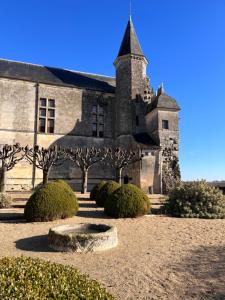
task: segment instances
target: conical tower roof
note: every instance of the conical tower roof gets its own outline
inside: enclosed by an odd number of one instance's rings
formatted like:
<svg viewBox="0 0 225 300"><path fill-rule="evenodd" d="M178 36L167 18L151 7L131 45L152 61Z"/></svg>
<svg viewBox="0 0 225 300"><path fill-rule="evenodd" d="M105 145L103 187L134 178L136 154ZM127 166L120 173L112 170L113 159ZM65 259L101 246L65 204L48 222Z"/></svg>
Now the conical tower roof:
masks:
<svg viewBox="0 0 225 300"><path fill-rule="evenodd" d="M137 37L133 23L131 17L130 18L127 25L127 26L123 39L119 52L118 57L129 54L139 55L144 56L139 42Z"/></svg>

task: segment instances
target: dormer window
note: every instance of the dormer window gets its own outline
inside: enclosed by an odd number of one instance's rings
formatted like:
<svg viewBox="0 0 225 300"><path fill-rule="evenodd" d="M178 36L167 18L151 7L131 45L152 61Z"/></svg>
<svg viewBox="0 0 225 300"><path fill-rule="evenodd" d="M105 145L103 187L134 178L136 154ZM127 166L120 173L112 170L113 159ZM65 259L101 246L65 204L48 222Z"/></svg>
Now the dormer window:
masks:
<svg viewBox="0 0 225 300"><path fill-rule="evenodd" d="M168 131L169 127L169 121L167 120L162 120L162 127L163 129L167 129Z"/></svg>

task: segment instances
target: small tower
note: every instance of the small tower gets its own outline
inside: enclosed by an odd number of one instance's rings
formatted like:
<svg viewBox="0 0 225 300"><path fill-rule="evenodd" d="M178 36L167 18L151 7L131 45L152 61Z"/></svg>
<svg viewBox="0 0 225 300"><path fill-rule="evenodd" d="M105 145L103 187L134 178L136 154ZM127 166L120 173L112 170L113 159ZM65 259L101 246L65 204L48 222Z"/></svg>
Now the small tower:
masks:
<svg viewBox="0 0 225 300"><path fill-rule="evenodd" d="M127 135L131 135L136 132L135 129L135 120L139 120L136 115L135 106L135 101L137 101L144 92L148 83L146 72L146 68L148 63L143 53L135 31L133 23L131 17L130 17L118 55L118 56L114 63L116 70L116 136ZM144 116L139 118L144 121Z"/></svg>
<svg viewBox="0 0 225 300"><path fill-rule="evenodd" d="M153 97L152 101L148 106L146 117L146 121L147 131L149 135L153 138L157 145L161 146L162 149L167 148L173 148L174 151L178 152L179 144L179 114L180 108L175 99L167 95L165 92L163 85L161 85L158 89L155 96Z"/></svg>

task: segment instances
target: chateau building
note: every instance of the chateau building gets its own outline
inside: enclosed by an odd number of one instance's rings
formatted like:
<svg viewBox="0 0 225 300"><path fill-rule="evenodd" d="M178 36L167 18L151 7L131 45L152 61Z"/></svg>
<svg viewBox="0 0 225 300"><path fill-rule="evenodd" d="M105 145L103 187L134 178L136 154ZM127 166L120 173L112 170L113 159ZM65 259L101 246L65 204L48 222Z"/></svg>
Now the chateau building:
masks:
<svg viewBox="0 0 225 300"><path fill-rule="evenodd" d="M124 169L122 174L130 177L131 181L147 191L153 189L155 193L162 193L162 172L164 160L163 150L169 147L178 158L179 133L178 114L180 109L175 99L167 95L162 86L154 93L146 73L147 59L144 55L135 32L133 23L130 17L118 55L114 63L116 74L115 78L99 75L0 59L0 144L13 144L18 142L22 145L32 146L36 144L47 148L53 145L60 145L64 147L88 147L92 146L101 147L124 147L130 149L137 149L144 154L142 160ZM8 172L7 189L12 190L28 189L40 183L43 174L27 163L22 160L14 169ZM81 173L72 163L68 162L59 168L53 168L49 178L65 178L75 189L79 191L81 183ZM97 165L90 169L88 181L88 190L101 179L114 179L114 171L109 167Z"/></svg>

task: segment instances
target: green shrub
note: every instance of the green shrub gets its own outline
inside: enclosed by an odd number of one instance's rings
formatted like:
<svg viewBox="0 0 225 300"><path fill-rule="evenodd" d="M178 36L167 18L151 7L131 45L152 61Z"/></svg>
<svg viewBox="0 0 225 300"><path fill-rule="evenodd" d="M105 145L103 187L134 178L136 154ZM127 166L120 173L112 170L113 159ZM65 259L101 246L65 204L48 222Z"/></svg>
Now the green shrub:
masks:
<svg viewBox="0 0 225 300"><path fill-rule="evenodd" d="M106 182L107 181L101 181L95 185L92 190L90 194L90 199L92 200L96 200L97 194L98 194L100 190Z"/></svg>
<svg viewBox="0 0 225 300"><path fill-rule="evenodd" d="M164 206L165 213L169 214L175 217L204 218L212 219L219 218L225 218L225 197L219 189L212 186L205 181L194 181L196 182L183 183L179 186L176 187L170 192L169 197Z"/></svg>
<svg viewBox="0 0 225 300"><path fill-rule="evenodd" d="M34 192L26 204L24 213L26 220L30 222L39 221L51 221L57 219L65 218L74 216L77 212L79 207L77 199L73 191L67 183L61 180L48 183L44 185Z"/></svg>
<svg viewBox="0 0 225 300"><path fill-rule="evenodd" d="M53 299L71 299L69 300L86 299L112 300L115 298L107 292L97 281L91 279L86 275L81 274L77 269L71 267L49 262L35 258L36 259L25 257L6 257L0 259L0 296L1 300L15 299L19 300L30 299L40 300Z"/></svg>
<svg viewBox="0 0 225 300"><path fill-rule="evenodd" d="M110 195L112 193L121 186L120 185L120 184L114 181L108 181L102 186L97 195L96 200L95 200L98 207L104 207L105 202L106 200Z"/></svg>
<svg viewBox="0 0 225 300"><path fill-rule="evenodd" d="M132 218L144 215L150 211L150 201L148 197L142 190L135 186L131 184L125 184L112 193L105 203L105 212L110 216L118 218Z"/></svg>
<svg viewBox="0 0 225 300"><path fill-rule="evenodd" d="M64 188L68 190L70 193L72 191L73 193L73 191L70 185L65 181L61 179L60 179L53 181L59 184Z"/></svg>
<svg viewBox="0 0 225 300"><path fill-rule="evenodd" d="M8 194L4 193L0 193L0 208L7 208L11 207L12 203L12 197Z"/></svg>

